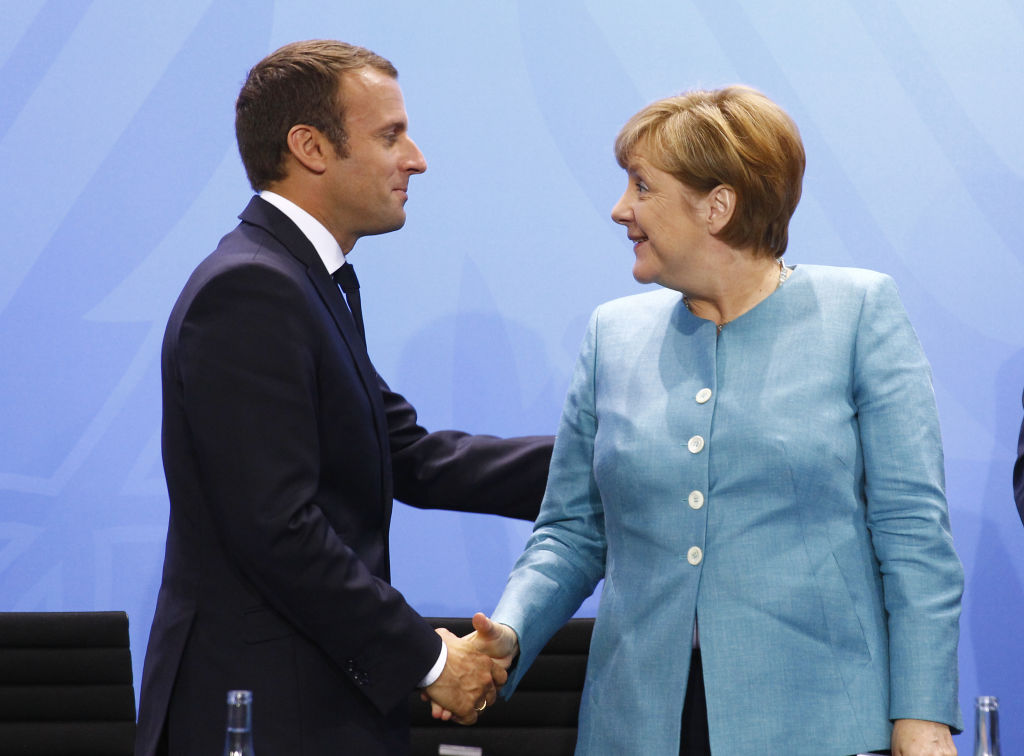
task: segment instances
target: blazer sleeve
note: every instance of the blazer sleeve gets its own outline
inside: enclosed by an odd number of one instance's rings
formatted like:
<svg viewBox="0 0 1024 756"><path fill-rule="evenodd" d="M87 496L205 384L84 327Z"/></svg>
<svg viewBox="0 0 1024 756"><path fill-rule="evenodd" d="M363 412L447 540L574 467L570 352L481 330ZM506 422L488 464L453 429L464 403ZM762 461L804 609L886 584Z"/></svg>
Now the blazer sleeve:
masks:
<svg viewBox="0 0 1024 756"><path fill-rule="evenodd" d="M414 507L492 514L532 521L536 519L545 488L554 439L552 435L506 438L447 430L429 433L418 424L415 409L400 395L392 391L378 375L387 419L392 458L395 498Z"/></svg>
<svg viewBox="0 0 1024 756"><path fill-rule="evenodd" d="M930 369L891 278L880 276L865 294L856 339L854 365L854 393L864 459L868 525L882 577L888 621L890 669L890 719L913 718L944 722L959 731L963 727L958 704L957 650L963 579L962 567L953 546L944 489L943 453Z"/></svg>
<svg viewBox="0 0 1024 756"><path fill-rule="evenodd" d="M595 381L598 311L591 318L566 398L553 452L548 485L533 533L512 571L492 618L513 628L519 637L520 654L501 693L506 698L512 694L524 674L550 638L563 626L595 588L604 575L606 556L605 519L602 500L593 473L594 446L598 428Z"/></svg>
<svg viewBox="0 0 1024 756"><path fill-rule="evenodd" d="M203 502L225 551L263 599L330 657L383 713L404 700L440 654L440 638L392 586L372 573L327 518L318 498L321 465L318 370L324 329L313 316L307 292L289 276L265 265L238 266L211 279L197 294L182 319L176 349L177 376L190 438L199 461Z"/></svg>

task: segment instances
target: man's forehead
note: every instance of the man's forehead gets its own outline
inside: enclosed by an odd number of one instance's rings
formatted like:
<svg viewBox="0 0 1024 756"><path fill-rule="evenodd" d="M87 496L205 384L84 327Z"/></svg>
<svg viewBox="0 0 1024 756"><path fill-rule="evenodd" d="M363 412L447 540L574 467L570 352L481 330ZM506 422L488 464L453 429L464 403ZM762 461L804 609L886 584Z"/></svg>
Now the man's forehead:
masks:
<svg viewBox="0 0 1024 756"><path fill-rule="evenodd" d="M397 87L397 80L385 72L370 66L364 66L362 67L343 71L340 76L341 82L346 88L352 88L361 87L372 88L376 85L381 84L393 84Z"/></svg>
<svg viewBox="0 0 1024 756"><path fill-rule="evenodd" d="M401 89L396 79L381 71L370 67L345 72L341 75L339 83L341 94L347 110L353 112L364 110L368 113L378 113L400 111L404 116L404 102Z"/></svg>

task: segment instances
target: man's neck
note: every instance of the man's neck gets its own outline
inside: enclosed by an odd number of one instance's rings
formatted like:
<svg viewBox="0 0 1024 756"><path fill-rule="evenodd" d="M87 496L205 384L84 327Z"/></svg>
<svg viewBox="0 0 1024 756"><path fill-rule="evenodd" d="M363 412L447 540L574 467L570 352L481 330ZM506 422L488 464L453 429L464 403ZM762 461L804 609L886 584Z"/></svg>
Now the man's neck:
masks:
<svg viewBox="0 0 1024 756"><path fill-rule="evenodd" d="M332 274L346 262L344 251L326 226L304 208L293 200L271 189L260 191L261 198L273 205L290 219L310 242L323 262L328 272Z"/></svg>
<svg viewBox="0 0 1024 756"><path fill-rule="evenodd" d="M299 182L290 181L286 178L267 187L265 191L270 191L291 203L313 218L322 226L329 231L341 248L344 254L348 254L354 246L357 239L348 234L340 233L330 215L323 206L322 193L315 187L306 186Z"/></svg>

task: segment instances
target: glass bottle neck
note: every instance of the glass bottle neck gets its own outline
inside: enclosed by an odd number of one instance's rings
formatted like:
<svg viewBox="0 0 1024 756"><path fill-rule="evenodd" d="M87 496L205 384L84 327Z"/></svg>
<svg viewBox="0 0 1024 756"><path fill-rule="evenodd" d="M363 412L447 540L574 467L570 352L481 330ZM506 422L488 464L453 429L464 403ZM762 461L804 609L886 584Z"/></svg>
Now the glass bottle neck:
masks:
<svg viewBox="0 0 1024 756"><path fill-rule="evenodd" d="M976 704L976 727L974 756L1000 756L1000 752L998 728L998 701L992 697L978 697Z"/></svg>
<svg viewBox="0 0 1024 756"><path fill-rule="evenodd" d="M227 700L227 723L223 756L253 756L254 752L252 736L252 694L248 691L230 691Z"/></svg>

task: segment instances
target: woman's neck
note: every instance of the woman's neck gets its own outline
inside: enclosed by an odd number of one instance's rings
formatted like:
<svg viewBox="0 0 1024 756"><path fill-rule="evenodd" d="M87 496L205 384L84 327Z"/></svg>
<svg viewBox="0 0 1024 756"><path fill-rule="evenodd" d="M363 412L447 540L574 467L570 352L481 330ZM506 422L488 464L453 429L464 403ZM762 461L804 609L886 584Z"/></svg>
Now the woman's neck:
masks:
<svg viewBox="0 0 1024 756"><path fill-rule="evenodd" d="M748 252L742 252L731 257L729 261L700 292L683 291L685 305L695 316L715 322L720 331L723 326L752 309L776 290L789 274L781 259L776 260Z"/></svg>

